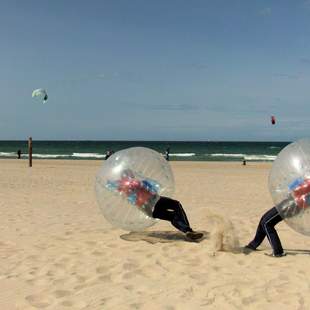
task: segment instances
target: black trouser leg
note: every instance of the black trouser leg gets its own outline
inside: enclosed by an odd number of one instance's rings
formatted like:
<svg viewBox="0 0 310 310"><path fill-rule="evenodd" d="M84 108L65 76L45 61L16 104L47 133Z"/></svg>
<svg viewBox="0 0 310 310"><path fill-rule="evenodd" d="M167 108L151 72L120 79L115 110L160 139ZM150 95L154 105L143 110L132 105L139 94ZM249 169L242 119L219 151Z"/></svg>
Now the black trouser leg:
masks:
<svg viewBox="0 0 310 310"><path fill-rule="evenodd" d="M172 225L178 229L179 230L185 233L192 230L190 226L189 222L180 202L167 197L161 197L156 204L154 208L153 215L154 218L158 218L164 220L170 221Z"/></svg>
<svg viewBox="0 0 310 310"><path fill-rule="evenodd" d="M264 214L261 219L257 228L256 234L254 238L249 244L250 248L256 249L262 242L267 235L268 239L272 248L273 248L274 254L281 254L283 253L283 249L278 235L277 232L274 227L277 224L282 221L282 218L275 207L273 207Z"/></svg>

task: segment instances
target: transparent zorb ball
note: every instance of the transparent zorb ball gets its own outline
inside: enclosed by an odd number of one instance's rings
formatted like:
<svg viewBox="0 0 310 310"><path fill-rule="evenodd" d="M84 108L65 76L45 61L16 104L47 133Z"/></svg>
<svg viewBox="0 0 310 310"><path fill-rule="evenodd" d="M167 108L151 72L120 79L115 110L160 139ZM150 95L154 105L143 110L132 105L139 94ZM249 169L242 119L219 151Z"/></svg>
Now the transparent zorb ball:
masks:
<svg viewBox="0 0 310 310"><path fill-rule="evenodd" d="M116 152L104 162L97 174L95 187L96 191L97 201L104 216L113 226L130 231L140 231L155 224L158 221L152 217L152 212L154 207L160 196L171 196L174 191L174 177L170 165L161 154L151 149L142 147L133 147Z"/></svg>
<svg viewBox="0 0 310 310"><path fill-rule="evenodd" d="M269 189L274 202L275 203L280 214L287 224L296 231L305 235L310 235L310 206L308 209L309 197L307 194L308 188L310 181L310 138L299 140L286 146L278 155L272 166L269 177ZM282 208L282 202L288 199L294 200L296 209L299 212L293 212L294 216L287 217L286 210ZM300 204L300 199L303 199L303 205Z"/></svg>

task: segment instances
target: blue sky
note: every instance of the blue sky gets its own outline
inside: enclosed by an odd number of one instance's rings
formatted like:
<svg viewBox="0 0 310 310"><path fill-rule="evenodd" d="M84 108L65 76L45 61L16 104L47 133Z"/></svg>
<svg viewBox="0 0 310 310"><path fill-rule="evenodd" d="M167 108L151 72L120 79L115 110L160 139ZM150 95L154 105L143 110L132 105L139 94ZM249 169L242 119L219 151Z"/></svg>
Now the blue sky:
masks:
<svg viewBox="0 0 310 310"><path fill-rule="evenodd" d="M108 1L30 0L24 1L2 0L0 4L0 36L1 40L0 59L0 139L25 139L31 135L34 139L133 140L273 140L288 141L310 135L310 1L281 1L195 0L191 1L175 0L112 0ZM32 89L45 88L50 96L48 102L44 105L31 97ZM270 115L276 115L278 121L276 127L270 124Z"/></svg>

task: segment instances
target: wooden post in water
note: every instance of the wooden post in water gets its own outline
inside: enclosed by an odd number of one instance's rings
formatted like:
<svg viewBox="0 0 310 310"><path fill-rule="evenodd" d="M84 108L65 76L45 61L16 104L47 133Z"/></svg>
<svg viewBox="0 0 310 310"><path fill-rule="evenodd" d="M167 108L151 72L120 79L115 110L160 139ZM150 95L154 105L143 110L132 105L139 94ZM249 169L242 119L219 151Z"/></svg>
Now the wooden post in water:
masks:
<svg viewBox="0 0 310 310"><path fill-rule="evenodd" d="M29 162L29 167L32 167L32 137L30 137L28 141L28 146Z"/></svg>

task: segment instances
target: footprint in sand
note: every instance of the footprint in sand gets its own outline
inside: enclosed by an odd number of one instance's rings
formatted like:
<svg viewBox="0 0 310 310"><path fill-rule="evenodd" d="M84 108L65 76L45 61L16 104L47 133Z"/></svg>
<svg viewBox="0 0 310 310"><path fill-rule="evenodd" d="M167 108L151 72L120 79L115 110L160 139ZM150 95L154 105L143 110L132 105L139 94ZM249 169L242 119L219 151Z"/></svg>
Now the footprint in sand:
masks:
<svg viewBox="0 0 310 310"><path fill-rule="evenodd" d="M79 275L76 275L76 281L79 283L84 283L87 279L87 277Z"/></svg>
<svg viewBox="0 0 310 310"><path fill-rule="evenodd" d="M139 265L137 263L131 262L127 262L123 264L122 268L127 271L133 271L131 270L136 269Z"/></svg>
<svg viewBox="0 0 310 310"><path fill-rule="evenodd" d="M73 302L69 300L66 300L62 302L61 305L65 307L70 307L70 308L75 304Z"/></svg>
<svg viewBox="0 0 310 310"><path fill-rule="evenodd" d="M111 275L101 275L103 276L99 276L98 279L99 281L106 282L111 282Z"/></svg>
<svg viewBox="0 0 310 310"><path fill-rule="evenodd" d="M72 300L65 300L61 302L61 304L63 307L67 307L71 309L86 309L84 308L88 305L86 303L82 301L78 302L76 302Z"/></svg>
<svg viewBox="0 0 310 310"><path fill-rule="evenodd" d="M59 278L57 279L52 281L52 285L56 286L63 285L67 282L68 282L68 279L66 278Z"/></svg>
<svg viewBox="0 0 310 310"><path fill-rule="evenodd" d="M242 260L239 260L237 261L238 265L242 266L246 264L246 262Z"/></svg>
<svg viewBox="0 0 310 310"><path fill-rule="evenodd" d="M63 297L71 295L71 291L67 290L57 290L53 292L53 294L57 299L59 298L63 298Z"/></svg>
<svg viewBox="0 0 310 310"><path fill-rule="evenodd" d="M113 243L111 244L107 244L106 246L110 248L114 248L118 247L118 245Z"/></svg>
<svg viewBox="0 0 310 310"><path fill-rule="evenodd" d="M126 272L128 273L124 273L122 276L123 279L128 280L134 278L136 276L134 272Z"/></svg>
<svg viewBox="0 0 310 310"><path fill-rule="evenodd" d="M131 291L136 287L132 285L127 285L123 287L126 288L124 289Z"/></svg>
<svg viewBox="0 0 310 310"><path fill-rule="evenodd" d="M92 252L92 255L96 256L100 256L104 255L104 253L99 251L96 251Z"/></svg>
<svg viewBox="0 0 310 310"><path fill-rule="evenodd" d="M143 272L142 271L142 270L137 269L132 271L127 272L122 275L122 278L127 280L128 279L132 279L138 276L144 276Z"/></svg>
<svg viewBox="0 0 310 310"><path fill-rule="evenodd" d="M50 284L50 283L45 277L39 276L41 277L32 278L34 279L29 279L25 281L28 285L35 286L46 286Z"/></svg>
<svg viewBox="0 0 310 310"><path fill-rule="evenodd" d="M65 256L59 259L59 263L67 263L73 259L69 258L71 257Z"/></svg>
<svg viewBox="0 0 310 310"><path fill-rule="evenodd" d="M104 266L101 266L96 268L96 273L101 274L106 272L108 268Z"/></svg>
<svg viewBox="0 0 310 310"><path fill-rule="evenodd" d="M92 246L96 246L97 244L97 242L95 241L86 241L85 243L88 245Z"/></svg>
<svg viewBox="0 0 310 310"><path fill-rule="evenodd" d="M142 309L143 304L139 303L134 303L129 305L130 309Z"/></svg>
<svg viewBox="0 0 310 310"><path fill-rule="evenodd" d="M25 298L31 305L40 309L49 307L53 302L54 300L49 296L47 296L43 294L38 294L34 295L29 295L25 297Z"/></svg>
<svg viewBox="0 0 310 310"><path fill-rule="evenodd" d="M37 261L41 258L40 257L39 255L30 255L25 258L28 259L26 260Z"/></svg>

